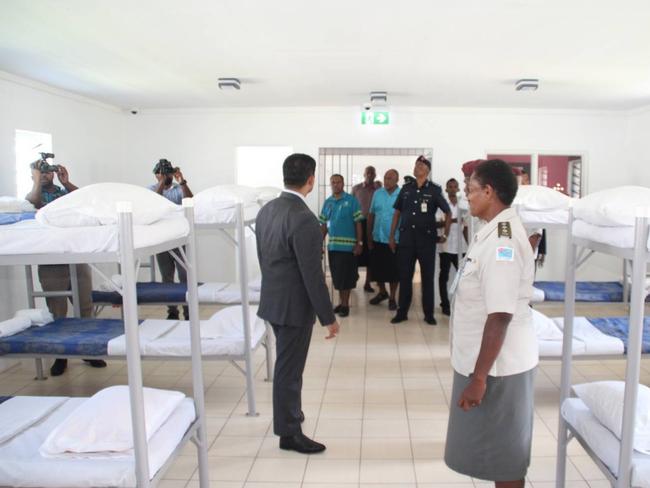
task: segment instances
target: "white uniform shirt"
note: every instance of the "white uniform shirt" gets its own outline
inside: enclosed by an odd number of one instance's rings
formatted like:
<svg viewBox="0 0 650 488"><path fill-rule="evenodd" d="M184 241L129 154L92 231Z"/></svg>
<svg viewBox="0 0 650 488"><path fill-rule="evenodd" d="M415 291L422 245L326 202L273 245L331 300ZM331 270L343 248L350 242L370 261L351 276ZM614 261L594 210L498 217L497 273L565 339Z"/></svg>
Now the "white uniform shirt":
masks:
<svg viewBox="0 0 650 488"><path fill-rule="evenodd" d="M528 371L538 364L538 346L529 306L534 276L534 258L527 234L515 210L509 207L482 227L471 243L455 294L451 326L451 359L454 370L466 377L473 373L480 350L484 328L488 315L494 313L507 313L513 315L506 334L502 348L489 373L490 376L508 376ZM498 224L508 222L513 237L499 236Z"/></svg>
<svg viewBox="0 0 650 488"><path fill-rule="evenodd" d="M463 254L466 248L464 237L459 234L459 223L452 223L450 227L449 234L445 242L438 247L440 253ZM456 219L458 222L459 210L459 204L454 205L447 199L451 212L452 219ZM438 210L440 220L444 222L444 213ZM460 243L460 249L458 248Z"/></svg>

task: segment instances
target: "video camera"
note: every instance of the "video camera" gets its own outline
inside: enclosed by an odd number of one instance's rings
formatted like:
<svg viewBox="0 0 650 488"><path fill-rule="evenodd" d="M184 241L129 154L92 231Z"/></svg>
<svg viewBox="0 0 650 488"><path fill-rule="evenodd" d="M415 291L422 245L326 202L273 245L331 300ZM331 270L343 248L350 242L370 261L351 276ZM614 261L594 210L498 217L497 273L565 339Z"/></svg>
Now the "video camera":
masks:
<svg viewBox="0 0 650 488"><path fill-rule="evenodd" d="M160 159L158 163L155 166L153 171L155 175L159 173L163 175L172 175L181 170L179 167L174 167L171 162L166 159Z"/></svg>
<svg viewBox="0 0 650 488"><path fill-rule="evenodd" d="M32 169L36 169L43 173L59 172L59 165L53 164L48 163L47 159L54 159L55 155L52 153L48 153L40 152L41 159L38 160L31 163L30 166Z"/></svg>

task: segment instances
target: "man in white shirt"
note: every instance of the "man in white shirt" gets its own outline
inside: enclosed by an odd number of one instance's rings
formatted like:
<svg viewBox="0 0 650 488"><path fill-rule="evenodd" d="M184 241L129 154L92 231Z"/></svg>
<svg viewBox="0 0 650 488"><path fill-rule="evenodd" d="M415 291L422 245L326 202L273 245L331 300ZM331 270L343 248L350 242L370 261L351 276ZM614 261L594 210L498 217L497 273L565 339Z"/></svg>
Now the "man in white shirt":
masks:
<svg viewBox="0 0 650 488"><path fill-rule="evenodd" d="M456 179L452 178L446 182L445 190L448 196L447 200L451 211L452 223L446 241L441 246L439 254L440 262L440 270L438 280L441 302L441 309L443 314L449 316L450 314L450 305L447 287L450 270L452 265L458 271L458 256L464 250L465 244L460 237L458 220L459 210L459 202L458 198L459 188L459 184ZM444 221L438 220L438 227L444 226Z"/></svg>

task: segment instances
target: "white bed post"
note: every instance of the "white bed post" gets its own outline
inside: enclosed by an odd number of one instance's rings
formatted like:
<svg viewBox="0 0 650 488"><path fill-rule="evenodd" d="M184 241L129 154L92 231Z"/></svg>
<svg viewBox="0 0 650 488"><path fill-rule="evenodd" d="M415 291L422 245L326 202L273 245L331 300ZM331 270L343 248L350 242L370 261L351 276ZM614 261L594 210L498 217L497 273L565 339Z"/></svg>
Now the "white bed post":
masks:
<svg viewBox="0 0 650 488"><path fill-rule="evenodd" d="M27 298L28 308L36 308L35 302L34 291L33 273L31 265L25 265L25 269L27 290ZM36 380L45 380L43 369L43 358L35 358Z"/></svg>
<svg viewBox="0 0 650 488"><path fill-rule="evenodd" d="M117 203L119 235L119 249L123 280L123 308L130 403L134 445L136 479L138 488L150 487L150 478L148 460L148 448L145 427L145 418L143 392L143 385L138 326L138 318L134 250L132 216L132 206L130 202L121 202Z"/></svg>
<svg viewBox="0 0 650 488"><path fill-rule="evenodd" d="M247 415L252 416L257 416L256 407L253 364L251 346L251 329L248 281L248 264L246 244L246 232L243 202L237 202L237 226L236 230L240 285L244 333L244 349L248 410Z"/></svg>
<svg viewBox="0 0 650 488"><path fill-rule="evenodd" d="M197 417L199 423L197 433L197 451L198 455L200 488L209 488L209 478L207 448L207 430L205 413L204 390L200 328L196 257L196 245L194 225L194 215L193 200L189 198L183 198L183 204L185 216L188 221L190 230L187 247L186 258L189 315L193 390L194 403Z"/></svg>
<svg viewBox="0 0 650 488"><path fill-rule="evenodd" d="M69 270L70 280L72 296L73 308L73 314L75 318L81 318L81 311L80 296L79 283L78 268L76 264L69 264Z"/></svg>
<svg viewBox="0 0 650 488"><path fill-rule="evenodd" d="M573 321L575 314L576 266L577 247L573 241L572 227L574 219L573 208L569 208L566 264L565 281L565 299L563 333L561 380L559 410L558 442L556 466L556 488L561 488L565 487L567 445L569 440L566 422L561 414L561 410L564 400L570 396L572 357Z"/></svg>
<svg viewBox="0 0 650 488"><path fill-rule="evenodd" d="M629 329L627 355L622 427L617 487L631 487L631 464L633 449L634 427L640 369L645 299L645 282L647 245L648 239L648 217L646 209L638 209L635 225L635 234L634 257L632 263L632 279L630 303Z"/></svg>

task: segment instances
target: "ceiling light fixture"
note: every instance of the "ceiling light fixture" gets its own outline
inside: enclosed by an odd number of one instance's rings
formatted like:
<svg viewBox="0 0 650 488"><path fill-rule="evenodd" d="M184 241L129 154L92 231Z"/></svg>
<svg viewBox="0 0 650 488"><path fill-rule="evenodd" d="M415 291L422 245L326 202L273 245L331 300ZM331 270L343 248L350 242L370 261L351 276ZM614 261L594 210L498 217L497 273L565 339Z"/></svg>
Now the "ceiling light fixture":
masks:
<svg viewBox="0 0 650 488"><path fill-rule="evenodd" d="M372 106L386 106L387 104L387 92L385 91L371 91L370 94L370 102Z"/></svg>
<svg viewBox="0 0 650 488"><path fill-rule="evenodd" d="M218 78L218 85L221 90L241 90L241 83L239 79L235 78Z"/></svg>
<svg viewBox="0 0 650 488"><path fill-rule="evenodd" d="M528 79L521 79L516 81L515 86L516 91L536 91L539 86L539 79L534 79L530 78Z"/></svg>

